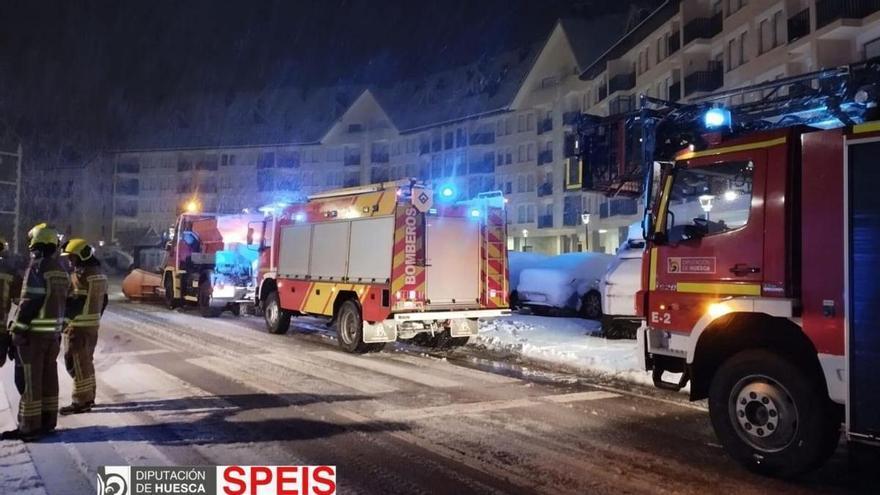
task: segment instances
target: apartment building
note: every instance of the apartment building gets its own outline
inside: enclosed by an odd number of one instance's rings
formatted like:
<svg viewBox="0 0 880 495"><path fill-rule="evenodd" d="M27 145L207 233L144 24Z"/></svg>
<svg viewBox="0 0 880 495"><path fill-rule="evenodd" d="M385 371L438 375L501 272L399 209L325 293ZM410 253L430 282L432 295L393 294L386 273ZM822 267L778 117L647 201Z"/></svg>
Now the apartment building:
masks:
<svg viewBox="0 0 880 495"><path fill-rule="evenodd" d="M498 188L508 197L509 249L557 253L582 250L613 252L622 240L628 225L640 219L638 200L583 191L581 166L573 156L572 127L580 113L607 115L634 110L638 93L678 101L692 99L708 93L856 61L880 53L880 0L669 0L622 37L616 31L622 22L560 20L542 45L479 60L467 66L400 83L391 88L336 87L310 91L280 90L261 94L208 95L187 105L162 109L125 148L115 151L115 190L111 231L117 240L121 233L150 228L158 232L168 227L184 203L196 199L204 211L232 212L272 203L297 201L325 189L415 176L438 185L453 184L463 198Z"/></svg>

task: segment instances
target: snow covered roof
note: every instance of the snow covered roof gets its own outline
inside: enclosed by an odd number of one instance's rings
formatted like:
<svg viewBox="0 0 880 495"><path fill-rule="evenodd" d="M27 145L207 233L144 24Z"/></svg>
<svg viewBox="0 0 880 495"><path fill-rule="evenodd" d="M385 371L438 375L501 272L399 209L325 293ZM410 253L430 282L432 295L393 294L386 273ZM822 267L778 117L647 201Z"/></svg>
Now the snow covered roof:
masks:
<svg viewBox="0 0 880 495"><path fill-rule="evenodd" d="M127 150L238 146L278 144L316 143L362 91L363 87L337 86L312 89L296 89L286 88L261 91L195 94L186 99L166 103L135 123L128 131L122 147Z"/></svg>
<svg viewBox="0 0 880 495"><path fill-rule="evenodd" d="M374 90L377 98L389 114L399 130L405 131L493 112L506 110L512 101L541 48L540 43L492 56L482 56L473 63L424 77L407 80L388 88L378 88Z"/></svg>
<svg viewBox="0 0 880 495"><path fill-rule="evenodd" d="M618 15L609 15L591 19L582 19L566 18L559 21L568 39L576 59L578 68L582 71L591 65L609 48L624 35L625 17Z"/></svg>

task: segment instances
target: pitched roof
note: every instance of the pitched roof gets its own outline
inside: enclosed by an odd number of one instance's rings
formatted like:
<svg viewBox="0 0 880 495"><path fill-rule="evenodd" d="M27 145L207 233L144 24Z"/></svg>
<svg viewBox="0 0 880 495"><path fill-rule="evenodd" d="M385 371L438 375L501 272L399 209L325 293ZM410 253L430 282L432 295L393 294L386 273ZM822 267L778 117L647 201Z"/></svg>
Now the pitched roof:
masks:
<svg viewBox="0 0 880 495"><path fill-rule="evenodd" d="M580 19L570 18L560 19L559 23L562 27L574 53L578 68L582 71L588 67L609 48L625 34L625 15L608 15L592 19Z"/></svg>

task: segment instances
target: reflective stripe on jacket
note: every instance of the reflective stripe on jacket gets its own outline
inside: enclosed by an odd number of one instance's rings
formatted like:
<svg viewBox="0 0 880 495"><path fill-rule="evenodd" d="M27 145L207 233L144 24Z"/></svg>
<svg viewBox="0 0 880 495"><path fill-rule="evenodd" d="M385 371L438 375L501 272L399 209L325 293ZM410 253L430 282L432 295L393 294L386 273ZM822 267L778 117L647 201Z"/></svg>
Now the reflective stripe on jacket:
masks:
<svg viewBox="0 0 880 495"><path fill-rule="evenodd" d="M68 276L54 256L46 257L35 255L31 260L22 286L21 299L13 326L13 331L58 332L62 330L65 323L65 310L70 281Z"/></svg>
<svg viewBox="0 0 880 495"><path fill-rule="evenodd" d="M68 303L68 316L70 320L70 325L74 327L95 327L99 324L108 288L108 281L98 265L88 265L76 270L71 278L71 292Z"/></svg>

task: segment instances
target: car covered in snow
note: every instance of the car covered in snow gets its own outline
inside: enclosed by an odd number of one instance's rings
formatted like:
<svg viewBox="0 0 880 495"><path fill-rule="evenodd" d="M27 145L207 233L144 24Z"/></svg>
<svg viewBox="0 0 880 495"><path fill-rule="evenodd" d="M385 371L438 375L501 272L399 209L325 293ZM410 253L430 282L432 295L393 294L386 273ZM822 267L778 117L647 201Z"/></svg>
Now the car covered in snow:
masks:
<svg viewBox="0 0 880 495"><path fill-rule="evenodd" d="M602 330L605 335L611 337L630 337L635 335L635 331L641 322L641 318L636 314L635 303L636 293L640 290L642 261L645 244L640 223L635 223L629 227L627 239L621 244L600 285L603 312L602 321Z"/></svg>
<svg viewBox="0 0 880 495"><path fill-rule="evenodd" d="M543 261L547 260L550 256L542 253L513 251L508 251L509 288L510 288L509 301L510 308L515 308L519 307L519 302L517 288L522 270L533 267L539 266Z"/></svg>
<svg viewBox="0 0 880 495"><path fill-rule="evenodd" d="M528 308L536 314L543 315L550 314L577 313L586 318L597 319L602 315L601 295L599 291L599 285L610 263L614 260L613 256L601 253L569 253L547 258L536 266L523 269L519 275L517 293L521 306Z"/></svg>

